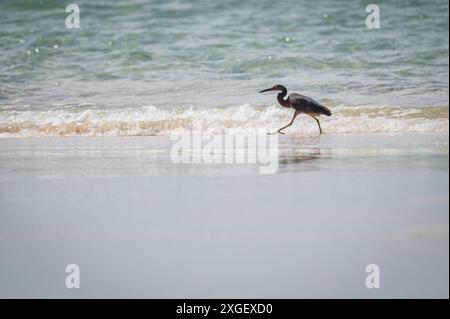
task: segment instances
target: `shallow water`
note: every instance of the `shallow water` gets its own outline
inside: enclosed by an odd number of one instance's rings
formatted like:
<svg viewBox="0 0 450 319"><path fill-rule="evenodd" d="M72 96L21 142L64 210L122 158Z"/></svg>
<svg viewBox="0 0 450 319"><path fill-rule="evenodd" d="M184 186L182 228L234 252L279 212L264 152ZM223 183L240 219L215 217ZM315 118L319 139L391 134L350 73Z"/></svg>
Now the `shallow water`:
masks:
<svg viewBox="0 0 450 319"><path fill-rule="evenodd" d="M118 136L175 135L190 134L192 130L200 130L204 134L238 134L255 135L259 129L274 131L291 120L294 111L275 106L252 106L247 104L242 106L216 107L157 107L153 106L133 107L102 107L90 105L40 109L41 108L22 108L10 107L0 112L0 137L67 136ZM412 107L335 106L331 108L333 116L321 118L322 127L325 133L431 133L437 134L448 133L448 107L428 107L424 108ZM316 122L308 116L298 116L294 124L286 132L292 135L317 134L318 130Z"/></svg>
<svg viewBox="0 0 450 319"><path fill-rule="evenodd" d="M227 163L222 155L222 163L194 163L191 155L189 163L174 163L170 156L179 140L170 140L168 136L158 137L72 137L8 138L0 139L0 180L14 180L21 177L28 178L65 178L80 177L155 176L218 176L259 175L259 168L268 165L267 161L263 162L259 156L254 163L248 162L249 155L252 151L258 153L260 149L247 147L241 149L236 146L231 150L234 160ZM448 174L448 135L444 134L351 134L284 136L278 138L277 156L269 161L279 163L273 173L292 173L312 171L334 172L347 171L401 171L430 170ZM245 155L243 163L238 163L236 154L241 152ZM204 137L202 144L203 148L209 141L209 137ZM191 143L192 153L197 150ZM223 149L219 152L223 155L227 151ZM266 147L275 147L269 142Z"/></svg>

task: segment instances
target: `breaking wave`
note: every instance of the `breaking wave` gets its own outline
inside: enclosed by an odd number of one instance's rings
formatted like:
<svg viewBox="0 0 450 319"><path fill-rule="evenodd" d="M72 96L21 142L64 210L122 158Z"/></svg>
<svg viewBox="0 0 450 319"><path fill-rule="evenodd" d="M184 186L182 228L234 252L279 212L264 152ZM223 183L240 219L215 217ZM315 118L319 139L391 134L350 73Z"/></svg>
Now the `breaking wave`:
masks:
<svg viewBox="0 0 450 319"><path fill-rule="evenodd" d="M246 105L223 107L161 107L151 106L112 108L85 105L47 108L15 107L2 106L0 113L0 137L59 136L139 136L188 134L192 128L193 122L200 123L204 134L219 134L223 133L236 134L248 134L256 129L276 129L290 122L293 111L276 106L254 106ZM321 117L322 130L327 133L407 133L411 132L432 133L448 133L449 121L448 107L427 107L421 108L386 106L335 106L330 108L333 113L331 117ZM290 134L317 134L317 126L314 120L306 116L299 116L292 127L288 129Z"/></svg>

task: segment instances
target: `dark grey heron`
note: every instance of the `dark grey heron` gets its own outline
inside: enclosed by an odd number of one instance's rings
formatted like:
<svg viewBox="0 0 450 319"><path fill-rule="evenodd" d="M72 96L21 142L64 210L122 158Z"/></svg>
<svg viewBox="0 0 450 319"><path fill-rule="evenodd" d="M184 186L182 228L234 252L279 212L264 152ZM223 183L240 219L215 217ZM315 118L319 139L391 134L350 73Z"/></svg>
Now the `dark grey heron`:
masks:
<svg viewBox="0 0 450 319"><path fill-rule="evenodd" d="M294 115L290 123L285 126L281 128L277 131L269 134L278 134L276 133L285 134L282 130L292 125L297 115L302 114L306 114L310 116L315 119L319 127L320 134L322 134L322 130L317 116L322 115L331 116L331 111L327 108L311 98L310 97L295 93L290 94L286 100L284 98L287 94L287 89L282 85L276 85L274 87L260 91L259 93L270 91L280 91L277 96L277 100L283 107L292 108L295 110Z"/></svg>

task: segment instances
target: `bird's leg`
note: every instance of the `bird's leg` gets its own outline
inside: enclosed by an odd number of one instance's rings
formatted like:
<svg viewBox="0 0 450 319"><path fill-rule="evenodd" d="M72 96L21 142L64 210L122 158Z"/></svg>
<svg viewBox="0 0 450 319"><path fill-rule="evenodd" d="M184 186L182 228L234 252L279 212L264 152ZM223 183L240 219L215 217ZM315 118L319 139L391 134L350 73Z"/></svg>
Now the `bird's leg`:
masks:
<svg viewBox="0 0 450 319"><path fill-rule="evenodd" d="M282 132L280 132L284 129L292 125L295 119L298 114L297 110L294 114L294 115L290 123L285 126L281 128L277 131L276 132L268 133L268 135L273 135L278 133L282 134L286 134Z"/></svg>
<svg viewBox="0 0 450 319"><path fill-rule="evenodd" d="M311 117L315 119L317 123L319 128L320 134L322 134L322 131L320 123L318 119L314 116L309 114Z"/></svg>

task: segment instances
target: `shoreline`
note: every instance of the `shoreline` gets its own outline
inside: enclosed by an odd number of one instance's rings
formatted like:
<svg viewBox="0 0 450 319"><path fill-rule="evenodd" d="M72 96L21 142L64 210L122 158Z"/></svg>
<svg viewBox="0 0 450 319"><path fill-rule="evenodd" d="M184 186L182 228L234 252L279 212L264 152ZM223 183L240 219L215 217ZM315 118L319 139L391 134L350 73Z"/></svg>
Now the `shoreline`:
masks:
<svg viewBox="0 0 450 319"><path fill-rule="evenodd" d="M109 108L92 106L87 109L75 106L54 109L50 108L23 110L8 109L0 111L0 137L71 136L155 136L185 135L194 130L200 130L206 134L257 134L258 130L273 131L289 122L292 118L293 110L274 105L268 106L257 106L248 104L226 107L156 107L152 105L136 107ZM324 133L330 134L415 133L427 133L448 134L448 107L415 107L369 106L336 106L331 108L333 116L320 118ZM318 131L317 124L311 118L300 115L289 129L289 135L315 135Z"/></svg>

